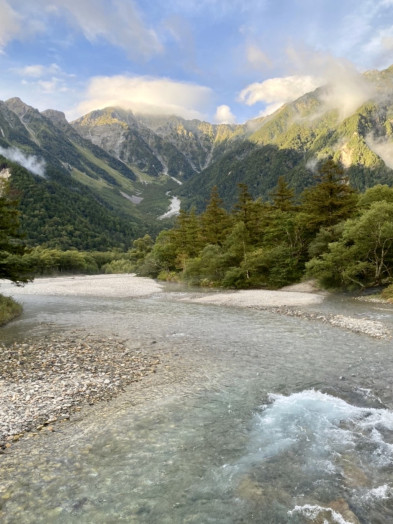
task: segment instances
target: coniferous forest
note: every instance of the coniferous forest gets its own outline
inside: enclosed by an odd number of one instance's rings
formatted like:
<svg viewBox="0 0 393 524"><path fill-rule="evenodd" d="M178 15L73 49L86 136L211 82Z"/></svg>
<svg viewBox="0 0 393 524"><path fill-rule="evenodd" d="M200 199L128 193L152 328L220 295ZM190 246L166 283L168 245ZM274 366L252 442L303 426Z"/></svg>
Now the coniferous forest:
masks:
<svg viewBox="0 0 393 524"><path fill-rule="evenodd" d="M325 288L358 289L389 284L393 274L393 188L386 185L377 185L360 194L351 187L341 166L328 159L319 166L314 185L305 189L297 200L293 191L281 176L268 201L252 198L246 185L240 183L238 201L230 212L224 210L217 186L213 188L210 199L203 213L197 215L194 209L181 211L173 228L160 232L154 244L148 235L135 242L129 253L130 264L140 274L167 280L180 280L196 286L219 286L229 288L279 288L312 276Z"/></svg>
<svg viewBox="0 0 393 524"><path fill-rule="evenodd" d="M29 180L23 169L18 167L12 192L1 196L2 205L7 212L2 214L10 227L4 227L3 276L19 283L35 276L65 273L111 273L134 272L140 275L171 281L182 281L194 286L234 288L264 288L275 289L312 277L324 288L352 290L391 284L393 272L393 188L386 185L377 185L361 193L352 188L343 168L329 158L321 163L315 173L313 183L298 196L282 176L266 201L252 197L246 184L239 183L237 203L229 211L225 209L217 187L213 187L210 197L203 212L198 214L194 207L187 211L182 209L171 229L163 229L154 240L148 233L132 242L133 226L108 221L103 208L91 201L92 210L97 209L97 231L87 228L84 236L84 220L76 213L69 213L70 203L65 202L59 206L59 194L54 201L49 185L41 194L44 203L34 220L23 226L31 246L24 246L23 237L17 229L21 215L16 209L19 193L18 182L23 189L22 210L35 201L32 192L25 189ZM39 230L37 223L45 218L48 225L45 239L35 238L34 231ZM78 238L85 247L87 237L90 250L78 250ZM84 195L76 193L76 198L89 201ZM46 215L53 213L53 220L48 221ZM64 212L65 221L59 214L63 208ZM49 241L53 235L56 245ZM65 230L63 236L58 228ZM106 236L101 232L107 228Z"/></svg>

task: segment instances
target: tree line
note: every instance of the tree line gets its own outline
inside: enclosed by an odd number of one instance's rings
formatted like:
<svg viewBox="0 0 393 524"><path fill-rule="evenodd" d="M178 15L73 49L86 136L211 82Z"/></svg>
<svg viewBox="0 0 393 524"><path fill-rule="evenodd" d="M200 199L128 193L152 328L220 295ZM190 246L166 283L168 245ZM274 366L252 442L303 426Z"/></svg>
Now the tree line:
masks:
<svg viewBox="0 0 393 524"><path fill-rule="evenodd" d="M229 213L224 208L216 186L213 190L205 211L197 215L194 209L181 211L173 228L161 232L154 243L146 243L135 266L139 274L167 280L183 280L193 285L235 288L248 288L263 287L275 289L311 277L317 279L325 288L359 289L391 283L393 274L393 188L386 185L377 185L360 194L351 187L342 166L328 158L319 165L314 184L303 191L298 198L283 177L279 178L277 187L272 191L268 201L252 198L246 185L240 183L238 201Z"/></svg>
<svg viewBox="0 0 393 524"><path fill-rule="evenodd" d="M16 204L4 188L0 198L1 235L0 240L0 278L7 278L16 282L23 282L35 275L54 274L69 272L92 273L120 273L131 272L165 280L184 281L192 285L233 288L279 288L312 276L325 288L358 289L392 284L393 277L393 188L386 185L377 185L360 194L350 186L342 166L329 159L321 163L315 175L315 183L303 191L298 198L284 178L280 177L268 201L252 198L245 184L238 184L238 199L231 211L224 209L217 187L213 188L205 210L198 215L195 210L181 210L173 228L161 231L155 241L148 234L133 241L132 248L125 252L120 250L80 252L72 248L65 251L40 247L31 248L25 251L18 230L18 213Z"/></svg>

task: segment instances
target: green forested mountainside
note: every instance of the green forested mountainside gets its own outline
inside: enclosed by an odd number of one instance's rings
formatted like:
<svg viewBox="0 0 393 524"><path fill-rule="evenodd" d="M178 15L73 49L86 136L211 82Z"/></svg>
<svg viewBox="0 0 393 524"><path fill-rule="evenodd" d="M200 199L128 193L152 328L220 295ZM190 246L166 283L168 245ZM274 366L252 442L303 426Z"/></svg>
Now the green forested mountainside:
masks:
<svg viewBox="0 0 393 524"><path fill-rule="evenodd" d="M40 245L46 247L58 248L64 250L73 248L83 250L104 250L116 247L127 250L131 245L133 240L146 231L146 226L139 221L116 215L108 206L98 200L89 189L68 177L67 183L59 184L59 179L62 175L55 173L53 177L44 178L35 176L22 167L7 160L0 156L0 171L5 168L10 168L12 174L10 181L13 194L19 201L21 229L25 236L26 245L33 246Z"/></svg>
<svg viewBox="0 0 393 524"><path fill-rule="evenodd" d="M109 155L104 151L96 147L89 141L83 140L66 121L61 118L62 113L51 111L41 112L25 104L19 98L14 98L5 102L4 106L8 109L7 116L12 112L19 117L18 129L25 138L25 145L31 146L22 149L26 152L37 154L53 166L64 171L69 171L73 168L83 171L92 178L102 178L116 185L116 181L111 174L111 168L119 171L122 175L131 180L136 180L135 174L126 166ZM13 145L23 145L3 130L3 137L0 141ZM101 164L92 160L90 156L95 156L101 160Z"/></svg>
<svg viewBox="0 0 393 524"><path fill-rule="evenodd" d="M370 98L349 112L344 112L346 102L338 100L335 108L329 102L330 86L320 88L286 105L270 116L247 123L241 139L227 141L224 150L216 156L204 171L184 184L180 191L189 206L194 205L201 211L213 185L218 186L225 205L228 209L234 202L237 182L246 182L253 197L267 198L269 190L276 184L279 176L284 176L297 195L311 182L313 169L319 160L329 157L343 164L352 185L361 191L377 183L393 185L393 67L386 70L367 73L361 81L367 82Z"/></svg>
<svg viewBox="0 0 393 524"><path fill-rule="evenodd" d="M190 206L195 205L198 211L202 211L205 207L211 191L214 186L218 186L224 207L229 210L234 204L237 198L238 189L237 184L242 183L247 185L251 195L255 198L260 197L267 199L269 192L275 187L280 176L284 176L288 183L294 188L296 193L300 193L304 188L312 183L313 177L312 171L304 167L303 155L294 149L281 149L273 145L260 146L250 141L241 141L233 144L229 151L223 154L220 159L213 163L204 171L183 185L178 192Z"/></svg>
<svg viewBox="0 0 393 524"><path fill-rule="evenodd" d="M54 110L38 111L16 98L0 103L0 148L16 148L18 152L45 162L45 184L37 179L34 184L42 190L52 183L51 194L56 196L62 221L66 221L66 210L61 207L64 200L76 201L76 193L90 201L84 203L85 211L78 209L93 231L96 226L96 204L111 220L131 223L136 235L141 236L147 231L154 236L161 229L172 225L173 219L161 221L157 218L167 212L171 197L178 196L185 211L195 206L198 212L203 211L213 186L217 186L225 209L229 212L236 201L238 183L246 184L252 198L266 200L282 176L298 200L303 190L312 184L316 164L327 157L343 165L351 185L361 191L378 184L393 185L393 66L383 71L368 72L358 79L367 94L355 104L347 94L341 98L328 86L322 87L284 106L273 114L241 125L217 125L195 120L188 120L175 116L140 115L120 108L110 108L94 111L69 125L62 113ZM33 229L26 226L32 203L24 209L24 227L33 234ZM34 233L34 242L38 242L38 233ZM35 189L32 193L36 199L39 193Z"/></svg>
<svg viewBox="0 0 393 524"><path fill-rule="evenodd" d="M102 240L104 248L115 245L118 241L120 246L141 235L147 230L154 234L163 226L157 218L168 210L170 198L167 194L177 184L168 177L161 175L154 178L155 183L151 184L148 176L142 178L121 161L78 134L66 120L63 113L49 109L41 113L18 99L14 98L0 104L0 146L5 152L9 149L19 157L36 161L41 165L40 174L45 177L45 182L33 176L29 183L35 185L28 206L25 197L21 203L24 215L23 224L30 243L46 241L46 245L73 245L73 242L82 248L88 249L92 243L97 247L100 242L96 238L99 230L107 240ZM58 206L57 216L64 228L54 228L52 216L41 215L51 221L47 228L47 233L41 233L29 224L29 213L33 209L34 199L37 206L41 206L44 196L39 193L49 187L53 199L50 215L56 216L56 206ZM92 232L86 234L86 244L83 246L83 234L73 241L72 235L73 228L69 228L68 241L64 237L65 226L72 222L77 223L77 216L83 216L79 230L84 223ZM112 226L108 227L108 234L105 225L111 221L125 225L120 234L111 235ZM74 216L67 217L67 208L63 202L70 202L81 209L72 211ZM96 219L99 214L106 215L105 221ZM62 229L62 234L56 244L56 229L59 234ZM36 217L32 217L31 224L36 224ZM21 183L16 179L15 184Z"/></svg>

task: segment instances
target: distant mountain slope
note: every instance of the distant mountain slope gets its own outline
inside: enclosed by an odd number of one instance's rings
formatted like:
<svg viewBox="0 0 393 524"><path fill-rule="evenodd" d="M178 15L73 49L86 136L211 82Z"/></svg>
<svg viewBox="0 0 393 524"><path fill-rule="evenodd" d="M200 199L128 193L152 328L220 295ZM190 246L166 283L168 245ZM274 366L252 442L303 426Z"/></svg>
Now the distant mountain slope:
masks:
<svg viewBox="0 0 393 524"><path fill-rule="evenodd" d="M148 231L155 234L162 226L157 217L168 209L170 198L166 194L176 183L168 178L158 180L154 187L148 186L125 164L82 137L70 126L61 112L50 110L41 112L25 104L18 97L0 103L0 153L42 176L40 177L26 173L22 176L20 171L14 166L11 182L20 195L24 226L30 243L92 248L130 245L134 239ZM57 230L58 240L53 225L56 217L59 226ZM41 170L34 170L33 164L44 166ZM40 215L40 221L36 220L35 215ZM23 183L30 189L23 189ZM140 196L142 189L146 195ZM34 230L33 223L38 229Z"/></svg>
<svg viewBox="0 0 393 524"><path fill-rule="evenodd" d="M243 133L243 126L215 125L195 120L187 120L174 116L163 116L141 115L118 108L106 108L106 109L94 111L73 122L72 125L79 134L104 149L109 153L124 162L130 167L154 176L164 173L181 180L185 180L200 172L209 165L214 155L216 145Z"/></svg>
<svg viewBox="0 0 393 524"><path fill-rule="evenodd" d="M333 86L324 86L287 104L271 115L250 121L243 125L215 125L197 120L188 120L175 116L140 115L120 108L108 108L94 111L69 124L61 112L54 110L38 111L16 98L0 103L0 152L34 171L33 165L45 166L40 178L31 174L13 175L15 186L21 194L25 228L32 242L55 241L58 234L62 245L72 245L72 236L77 246L99 244L126 245L133 238L147 232L154 234L167 225L171 225L173 218L161 222L158 218L167 212L171 197L180 197L183 207L194 205L203 210L213 186L217 185L225 206L229 208L236 202L239 183L246 183L252 195L266 200L282 174L298 194L313 181L313 172L318 161L329 155L343 164L352 184L360 190L378 183L393 185L393 66L383 71L371 71L358 78L362 93L362 98L355 91L337 92ZM54 234L56 214L62 224L68 224L70 228L61 227ZM87 233L89 226L96 236L93 241ZM35 233L29 222L41 228ZM36 221L37 214L47 218ZM28 159L27 163L20 160L21 155ZM32 196L28 198L24 184ZM72 202L67 211L66 200ZM78 229L78 223L86 225ZM45 220L49 225L45 231Z"/></svg>
<svg viewBox="0 0 393 524"><path fill-rule="evenodd" d="M31 246L40 245L47 247L64 249L97 250L106 250L115 247L129 248L135 238L147 231L146 227L137 219L132 220L117 215L113 210L96 199L94 194L90 190L73 179L68 180L67 187L57 181L55 177L42 178L32 175L29 171L19 165L9 161L0 155L0 174L6 170L10 170L12 174L11 179L12 192L19 200L19 207L21 214L21 228L26 237L26 243Z"/></svg>
<svg viewBox="0 0 393 524"><path fill-rule="evenodd" d="M353 185L361 190L378 183L393 185L393 66L386 70L369 72L362 76L369 98L349 114L343 114L344 103L333 108L330 102L331 95L329 86L317 89L284 106L270 116L247 123L243 132L244 139L229 143L226 152L215 160L201 174L187 182L181 189L181 194L199 208L206 200L213 185L218 185L222 197L228 206L232 205L236 196L236 184L240 182L248 183L252 195L266 198L277 182L279 176L283 175L298 193L312 182L312 173L317 161L329 155L343 164Z"/></svg>

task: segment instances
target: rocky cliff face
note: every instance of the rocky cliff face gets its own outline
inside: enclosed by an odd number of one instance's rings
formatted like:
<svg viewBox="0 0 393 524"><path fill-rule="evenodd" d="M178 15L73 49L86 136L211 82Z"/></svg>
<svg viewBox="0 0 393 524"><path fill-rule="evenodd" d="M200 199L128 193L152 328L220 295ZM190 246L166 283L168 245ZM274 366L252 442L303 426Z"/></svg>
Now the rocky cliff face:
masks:
<svg viewBox="0 0 393 524"><path fill-rule="evenodd" d="M129 165L151 175L156 176L165 173L180 179L186 179L206 168L212 161L215 145L219 142L232 138L242 126L235 126L214 125L196 120L188 121L176 116L135 115L130 111L126 111L119 108L109 108L95 111L71 123L73 127L83 136Z"/></svg>

